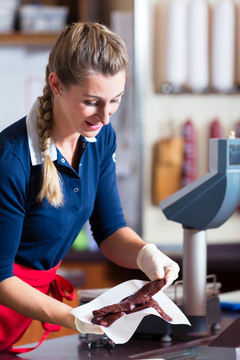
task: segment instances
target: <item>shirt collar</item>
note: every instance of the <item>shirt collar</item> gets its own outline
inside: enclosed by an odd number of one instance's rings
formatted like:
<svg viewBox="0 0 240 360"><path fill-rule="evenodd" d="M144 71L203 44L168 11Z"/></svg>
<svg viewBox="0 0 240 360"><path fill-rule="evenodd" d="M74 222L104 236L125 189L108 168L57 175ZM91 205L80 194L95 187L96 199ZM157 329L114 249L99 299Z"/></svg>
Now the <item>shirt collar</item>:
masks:
<svg viewBox="0 0 240 360"><path fill-rule="evenodd" d="M37 127L37 109L39 105L38 98L34 103L29 113L26 118L26 125L27 129L28 141L30 152L31 162L33 166L42 164L43 162L43 158L39 145L39 141ZM57 150L55 146L53 140L49 148L49 152L51 160L53 161L57 160ZM95 142L98 140L94 137L90 138L89 137L85 137L86 141L91 142Z"/></svg>

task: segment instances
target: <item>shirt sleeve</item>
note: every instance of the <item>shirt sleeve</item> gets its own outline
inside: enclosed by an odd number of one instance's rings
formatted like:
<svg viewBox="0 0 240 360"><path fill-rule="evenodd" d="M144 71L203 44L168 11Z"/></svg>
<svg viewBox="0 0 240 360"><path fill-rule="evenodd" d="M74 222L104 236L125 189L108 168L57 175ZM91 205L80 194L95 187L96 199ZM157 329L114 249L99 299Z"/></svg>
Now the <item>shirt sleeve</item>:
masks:
<svg viewBox="0 0 240 360"><path fill-rule="evenodd" d="M118 190L116 176L116 136L114 131L111 126L103 144L102 144L104 156L101 157L100 172L99 180L95 202L94 209L91 217L90 222L94 238L99 245L107 237L120 228L126 226L126 222L123 213Z"/></svg>
<svg viewBox="0 0 240 360"><path fill-rule="evenodd" d="M0 187L1 185L0 194L0 281L1 281L13 275L13 264L19 245L21 237L24 217L25 213L24 206L25 200L26 177L21 163L17 157L10 152L6 151L0 151Z"/></svg>

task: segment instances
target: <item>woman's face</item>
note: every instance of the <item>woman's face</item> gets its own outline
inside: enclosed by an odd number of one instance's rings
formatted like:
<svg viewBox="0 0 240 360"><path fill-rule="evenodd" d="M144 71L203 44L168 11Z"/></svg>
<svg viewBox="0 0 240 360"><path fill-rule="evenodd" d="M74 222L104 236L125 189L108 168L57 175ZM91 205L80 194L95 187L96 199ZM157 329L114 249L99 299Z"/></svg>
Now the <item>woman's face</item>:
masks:
<svg viewBox="0 0 240 360"><path fill-rule="evenodd" d="M52 72L49 77L49 82L54 94L53 121L53 132L59 136L70 135L77 133L87 137L95 137L100 131L103 125L107 125L110 120L110 116L114 114L118 108L124 91L125 83L125 72L122 71L112 76L105 76L101 74L97 74L85 80L81 86L77 85L73 85L67 88L61 85L56 74Z"/></svg>

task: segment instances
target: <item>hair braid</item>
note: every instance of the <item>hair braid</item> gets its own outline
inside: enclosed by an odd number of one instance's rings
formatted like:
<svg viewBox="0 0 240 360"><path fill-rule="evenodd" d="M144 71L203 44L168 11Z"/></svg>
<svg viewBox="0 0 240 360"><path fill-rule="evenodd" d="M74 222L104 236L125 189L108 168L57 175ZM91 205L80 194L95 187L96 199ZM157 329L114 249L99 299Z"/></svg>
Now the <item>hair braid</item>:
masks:
<svg viewBox="0 0 240 360"><path fill-rule="evenodd" d="M38 118L38 131L40 148L44 159L43 165L42 176L42 186L38 198L41 202L46 197L50 204L56 207L63 205L63 197L61 189L61 183L59 174L55 166L50 157L49 152L49 148L52 141L51 133L52 131L52 94L49 85L45 85L43 93L43 97L39 97Z"/></svg>

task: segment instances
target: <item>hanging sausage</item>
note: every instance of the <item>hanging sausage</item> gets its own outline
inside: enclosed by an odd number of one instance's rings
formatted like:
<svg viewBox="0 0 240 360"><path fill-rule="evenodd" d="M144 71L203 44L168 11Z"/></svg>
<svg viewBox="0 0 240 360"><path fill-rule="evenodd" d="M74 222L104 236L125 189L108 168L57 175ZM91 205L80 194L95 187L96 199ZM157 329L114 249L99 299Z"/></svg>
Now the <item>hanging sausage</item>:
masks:
<svg viewBox="0 0 240 360"><path fill-rule="evenodd" d="M196 161L197 163L196 154L196 137L195 130L193 122L189 119L184 123L183 127L184 149L183 171L182 176L182 185L185 186L190 183L194 181L196 178Z"/></svg>
<svg viewBox="0 0 240 360"><path fill-rule="evenodd" d="M210 138L221 138L222 136L222 127L218 118L217 118L213 120L210 125L210 132L209 134Z"/></svg>

